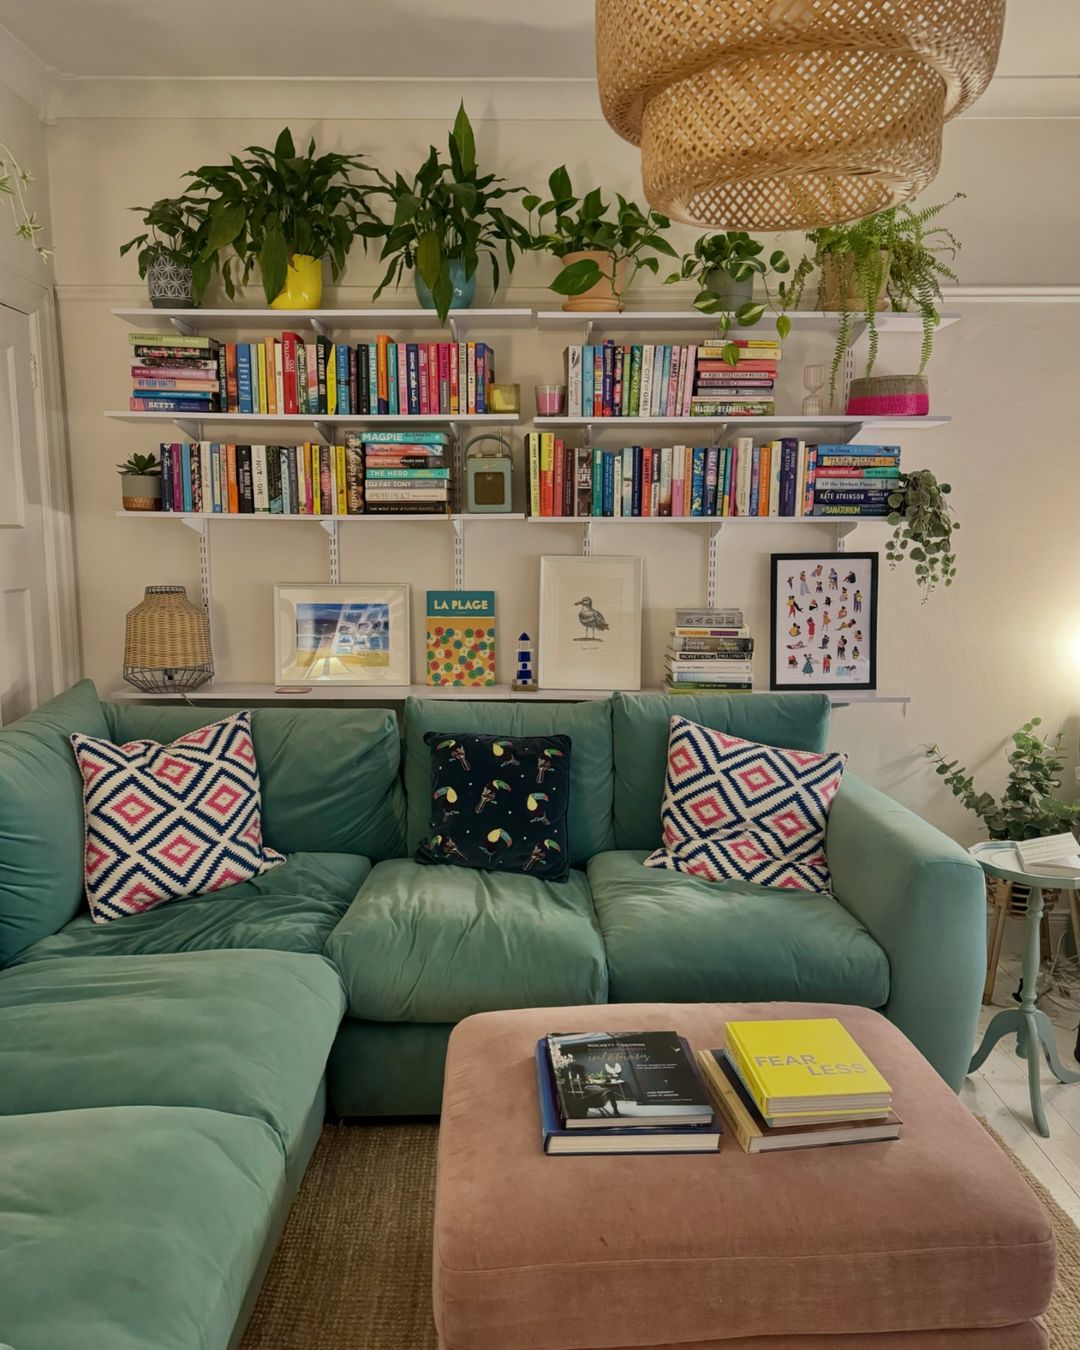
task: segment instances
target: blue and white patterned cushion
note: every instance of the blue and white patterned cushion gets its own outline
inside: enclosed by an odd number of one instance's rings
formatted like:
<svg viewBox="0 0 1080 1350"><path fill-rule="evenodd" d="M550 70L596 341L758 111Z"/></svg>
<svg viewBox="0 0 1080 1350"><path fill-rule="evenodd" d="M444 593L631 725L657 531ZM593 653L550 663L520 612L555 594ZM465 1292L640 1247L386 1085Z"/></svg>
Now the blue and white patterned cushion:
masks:
<svg viewBox="0 0 1080 1350"><path fill-rule="evenodd" d="M80 734L70 736L83 780L85 831L84 869L85 886L92 919L98 924L151 909L164 902L238 884L286 861L282 854L264 846L261 831L261 795L248 711L197 729L166 746L145 739L121 745Z"/></svg>
<svg viewBox="0 0 1080 1350"><path fill-rule="evenodd" d="M645 860L645 866L693 874L711 881L742 880L770 887L827 892L831 883L824 841L829 809L842 780L847 755L792 750L756 744L673 715L670 726L667 769L661 817L663 845Z"/></svg>

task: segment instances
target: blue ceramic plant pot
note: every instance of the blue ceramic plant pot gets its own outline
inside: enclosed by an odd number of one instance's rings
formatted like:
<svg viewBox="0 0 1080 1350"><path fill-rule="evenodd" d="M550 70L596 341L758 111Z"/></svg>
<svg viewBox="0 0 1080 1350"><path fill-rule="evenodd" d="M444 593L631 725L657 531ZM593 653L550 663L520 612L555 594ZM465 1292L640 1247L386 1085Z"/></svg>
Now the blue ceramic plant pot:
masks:
<svg viewBox="0 0 1080 1350"><path fill-rule="evenodd" d="M450 308L455 309L467 308L471 306L475 295L477 276L475 272L470 278L465 279L465 261L453 259L449 263L450 276L453 290ZM430 290L418 271L414 271L414 285L417 297L421 306L426 309L435 309L434 299Z"/></svg>

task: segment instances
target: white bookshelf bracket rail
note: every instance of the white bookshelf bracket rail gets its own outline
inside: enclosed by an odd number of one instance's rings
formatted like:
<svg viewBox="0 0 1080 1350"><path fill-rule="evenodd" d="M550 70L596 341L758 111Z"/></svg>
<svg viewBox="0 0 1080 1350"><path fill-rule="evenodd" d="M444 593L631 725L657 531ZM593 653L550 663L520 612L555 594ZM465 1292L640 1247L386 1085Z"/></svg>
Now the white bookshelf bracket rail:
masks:
<svg viewBox="0 0 1080 1350"><path fill-rule="evenodd" d="M710 525L708 537L706 601L707 608L714 608L718 602L719 558L719 545L723 524L721 520Z"/></svg>

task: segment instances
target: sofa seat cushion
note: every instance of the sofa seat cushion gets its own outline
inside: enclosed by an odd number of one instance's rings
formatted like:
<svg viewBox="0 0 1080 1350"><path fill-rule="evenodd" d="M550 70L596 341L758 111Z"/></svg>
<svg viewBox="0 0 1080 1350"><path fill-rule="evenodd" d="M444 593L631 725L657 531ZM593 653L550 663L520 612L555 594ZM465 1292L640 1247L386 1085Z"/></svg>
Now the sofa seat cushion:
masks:
<svg viewBox="0 0 1080 1350"><path fill-rule="evenodd" d="M453 1023L474 1012L552 1004L605 1002L607 994L606 964L585 873L572 869L568 882L552 883L529 876L418 864L407 858L378 863L325 948L345 981L350 1016L381 1022Z"/></svg>
<svg viewBox="0 0 1080 1350"><path fill-rule="evenodd" d="M62 956L101 956L144 955L230 948L254 948L321 953L326 940L370 870L370 861L357 855L328 853L293 853L285 865L235 887L183 900L103 926L94 924L86 911L18 956L19 963Z"/></svg>
<svg viewBox="0 0 1080 1350"><path fill-rule="evenodd" d="M334 968L321 956L273 951L211 951L162 956L126 956L103 961L87 957L37 961L0 972L0 1116L119 1105L195 1106L262 1119L275 1130L290 1155L316 1094L345 1005L341 982Z"/></svg>
<svg viewBox="0 0 1080 1350"><path fill-rule="evenodd" d="M0 1304L0 1341L25 1350L179 1350L226 1345L267 1238L284 1184L284 1159L275 1131L261 1121L207 1110L148 1107L115 1107L0 1118L0 1268L4 1292Z"/></svg>
<svg viewBox="0 0 1080 1350"><path fill-rule="evenodd" d="M789 999L841 1002L877 1008L886 1004L889 992L888 958L864 927L833 896L767 889L743 882L709 882L688 875L643 867L644 851L616 851L596 856L588 865L588 877L607 954L611 1000L723 1001Z"/></svg>

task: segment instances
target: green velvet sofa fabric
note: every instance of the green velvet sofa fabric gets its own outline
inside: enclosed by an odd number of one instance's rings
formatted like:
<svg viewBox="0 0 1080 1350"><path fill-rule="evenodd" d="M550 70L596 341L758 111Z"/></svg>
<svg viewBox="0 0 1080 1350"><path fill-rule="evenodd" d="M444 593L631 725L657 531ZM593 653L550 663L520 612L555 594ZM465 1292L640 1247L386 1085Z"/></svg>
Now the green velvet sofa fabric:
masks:
<svg viewBox="0 0 1080 1350"><path fill-rule="evenodd" d="M436 1116L441 1108L445 1054L454 1023L372 1022L346 1016L340 1027L329 1059L328 1080L330 1109L338 1118L375 1118L385 1116Z"/></svg>
<svg viewBox="0 0 1080 1350"><path fill-rule="evenodd" d="M610 997L612 1002L738 1002L758 1000L795 1000L850 1003L878 1009L887 1002L890 987L889 964L884 952L859 921L832 896L774 890L736 882L712 883L689 875L643 868L644 851L616 851L598 855L588 865L588 879L609 965Z"/></svg>
<svg viewBox="0 0 1080 1350"><path fill-rule="evenodd" d="M67 737L79 731L93 736L108 736L105 714L93 683L83 681L5 728L0 732L0 967L33 943L55 931L75 915L83 902L83 843L82 781Z"/></svg>
<svg viewBox="0 0 1080 1350"><path fill-rule="evenodd" d="M206 1109L117 1106L0 1118L0 1341L22 1350L225 1350L258 1263L285 1183L284 1155L276 1132L263 1121Z"/></svg>
<svg viewBox="0 0 1080 1350"><path fill-rule="evenodd" d="M652 850L660 845L660 815L665 776L670 719L674 713L701 725L746 739L784 748L817 751L826 750L829 727L830 705L825 694L683 695L669 696L616 693L611 700L615 775L613 800L615 849Z"/></svg>
<svg viewBox="0 0 1080 1350"><path fill-rule="evenodd" d="M230 948L253 948L321 954L327 939L371 870L368 859L350 854L293 854L286 863L246 882L215 892L180 900L103 925L94 924L86 909L55 933L22 952L14 964L64 957L81 957L168 954Z"/></svg>
<svg viewBox="0 0 1080 1350"><path fill-rule="evenodd" d="M985 881L980 867L965 849L900 804L848 772L831 808L826 840L834 894L889 956L891 989L883 1011L911 1039L955 1091L962 1086L974 1044L986 966L986 914Z"/></svg>
<svg viewBox="0 0 1080 1350"><path fill-rule="evenodd" d="M343 989L336 969L321 956L275 951L211 951L171 956L130 956L105 961L83 957L34 962L0 972L0 1116L124 1105L198 1107L262 1120L275 1131L286 1153L292 1153L324 1073L326 1060L344 1011Z"/></svg>
<svg viewBox="0 0 1080 1350"><path fill-rule="evenodd" d="M376 708L323 709L282 707L253 709L252 730L261 785L263 834L268 845L284 853L353 853L376 859L398 856L403 851L405 810L400 778L400 742L394 713ZM119 742L145 738L167 743L192 730L235 714L236 708L109 704L104 705L111 738Z"/></svg>
<svg viewBox="0 0 1080 1350"><path fill-rule="evenodd" d="M530 876L420 863L407 858L377 864L327 944L326 952L345 978L350 1017L383 1022L452 1023L473 1013L508 1008L607 1001L607 967L585 873L574 869L566 883L546 882Z"/></svg>
<svg viewBox="0 0 1080 1350"><path fill-rule="evenodd" d="M407 852L411 857L429 829L431 784L430 751L423 738L427 732L481 733L511 736L568 735L572 742L568 828L570 861L573 866L584 866L591 856L614 846L612 826L613 760L611 706L609 699L580 703L506 703L408 699L404 722L406 795L408 806Z"/></svg>

